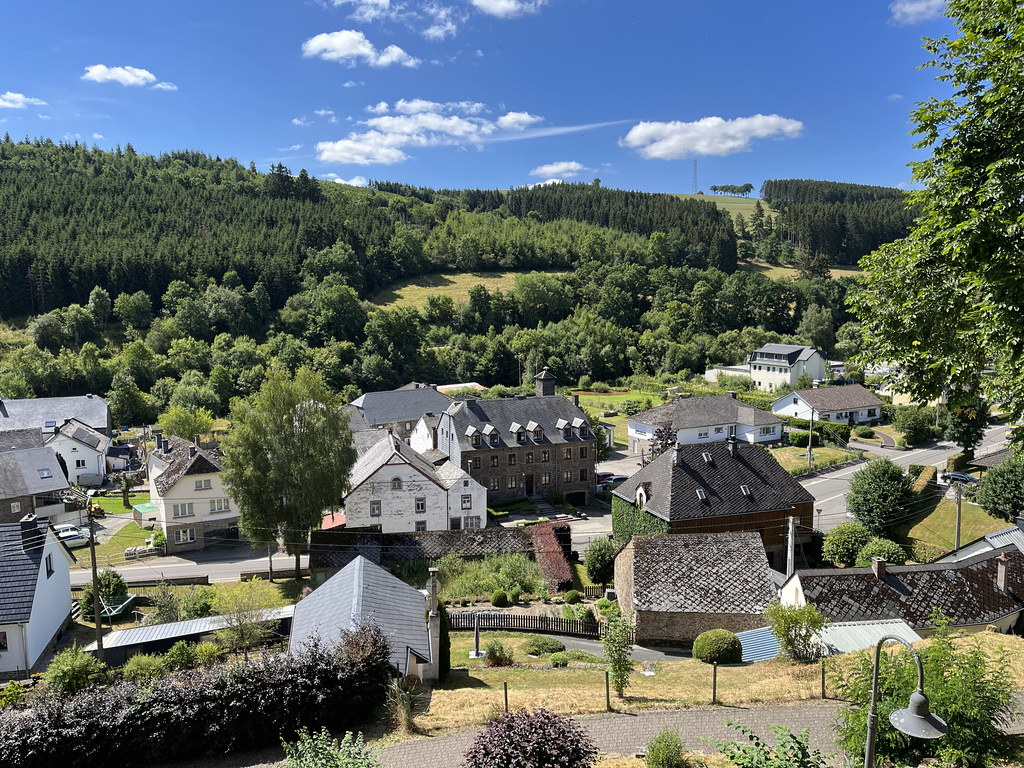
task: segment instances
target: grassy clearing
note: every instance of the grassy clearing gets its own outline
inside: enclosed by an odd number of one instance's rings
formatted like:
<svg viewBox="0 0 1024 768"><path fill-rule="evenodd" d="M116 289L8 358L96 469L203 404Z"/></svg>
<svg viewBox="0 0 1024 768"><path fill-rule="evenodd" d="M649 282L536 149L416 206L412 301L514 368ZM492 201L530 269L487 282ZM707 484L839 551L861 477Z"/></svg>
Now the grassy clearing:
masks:
<svg viewBox="0 0 1024 768"><path fill-rule="evenodd" d="M145 546L145 539L153 537L153 531L141 529L138 525L133 522L126 525L115 533L109 541L96 546L96 555L98 566L102 568L112 565L121 565L125 563L124 550L129 547ZM77 567L81 569L91 569L91 560L88 546L75 549L75 555L78 560ZM120 504L119 498L116 503Z"/></svg>
<svg viewBox="0 0 1024 768"><path fill-rule="evenodd" d="M956 515L956 501L945 497L937 490L935 498L925 503L922 514L898 525L894 529L894 539L901 544L910 544L919 541L945 551L953 549L955 545ZM987 514L979 505L964 499L961 506L961 544L965 544L995 531L1006 529L1010 524Z"/></svg>
<svg viewBox="0 0 1024 768"><path fill-rule="evenodd" d="M715 203L718 208L728 211L733 216L740 212L748 221L755 208L758 198L752 197L743 197L728 195L720 195L710 193L702 195L680 194L676 196L685 199L696 199L702 201ZM761 199L761 205L766 213L771 212L767 204Z"/></svg>
<svg viewBox="0 0 1024 768"><path fill-rule="evenodd" d="M788 471L799 468L803 468L807 466L806 448L788 446L780 449L771 449L770 452L783 468ZM843 451L822 447L814 447L812 458L812 466L816 466L827 461L832 461L845 457L854 458L854 454Z"/></svg>
<svg viewBox="0 0 1024 768"><path fill-rule="evenodd" d="M32 336L23 321L19 326L11 322L7 322L0 322L0 343L18 345L27 344L32 341Z"/></svg>
<svg viewBox="0 0 1024 768"><path fill-rule="evenodd" d="M772 280L780 279L786 279L794 281L798 280L798 271L795 267L779 265L768 265L764 263L741 260L738 264L738 269L742 271L762 274ZM830 271L833 278L863 275L863 270L855 268L832 266Z"/></svg>
<svg viewBox="0 0 1024 768"><path fill-rule="evenodd" d="M529 272L477 272L469 273L445 272L420 276L409 280L401 281L371 297L372 303L388 308L411 306L419 308L425 307L428 295L435 294L450 296L457 303L467 303L470 289L477 285L484 285L491 293L499 289L506 292L513 288L517 275ZM545 271L545 274L557 275L565 273L558 271Z"/></svg>
<svg viewBox="0 0 1024 768"><path fill-rule="evenodd" d="M628 417L620 411L623 401L631 399L640 401L647 408L647 401L650 400L650 408L663 402L658 393L654 392L635 390L624 391L620 390L614 390L607 393L590 392L581 390L574 393L580 396L580 405L591 410L597 415L604 411L614 410L619 411L618 416L610 416L600 417L601 421L615 426L614 441L616 446L628 446Z"/></svg>
<svg viewBox="0 0 1024 768"><path fill-rule="evenodd" d="M98 496L92 497L92 502L101 506L108 515L130 515L134 513L131 507L125 508L123 505L122 495L118 492L116 495ZM149 492L133 492L130 496L129 500L132 505L147 503L151 500Z"/></svg>

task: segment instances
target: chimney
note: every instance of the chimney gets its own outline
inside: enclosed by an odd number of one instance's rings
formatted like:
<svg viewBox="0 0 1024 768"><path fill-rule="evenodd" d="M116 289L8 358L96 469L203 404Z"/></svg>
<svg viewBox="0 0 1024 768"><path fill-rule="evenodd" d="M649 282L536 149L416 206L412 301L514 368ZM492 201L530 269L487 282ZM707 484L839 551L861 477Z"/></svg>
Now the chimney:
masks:
<svg viewBox="0 0 1024 768"><path fill-rule="evenodd" d="M1008 560L1005 552L1001 552L996 559L996 587L999 591L1004 593L1008 591L1007 582L1007 566Z"/></svg>
<svg viewBox="0 0 1024 768"><path fill-rule="evenodd" d="M675 466L679 467L683 466L683 445L677 442L674 447L675 454L674 459Z"/></svg>
<svg viewBox="0 0 1024 768"><path fill-rule="evenodd" d="M36 517L34 513L30 512L20 519L20 526L23 551L27 552L42 547L45 541L45 533L41 534L36 522Z"/></svg>
<svg viewBox="0 0 1024 768"><path fill-rule="evenodd" d="M571 398L573 406L579 407L579 395L577 394L572 394Z"/></svg>
<svg viewBox="0 0 1024 768"><path fill-rule="evenodd" d="M737 392L732 390L731 390L726 393L733 399L737 399Z"/></svg>
<svg viewBox="0 0 1024 768"><path fill-rule="evenodd" d="M871 567L873 572L878 580L884 581L886 577L886 560L882 557L873 557Z"/></svg>
<svg viewBox="0 0 1024 768"><path fill-rule="evenodd" d="M194 445L189 447L189 457L191 458L195 456L197 452L198 448Z"/></svg>
<svg viewBox="0 0 1024 768"><path fill-rule="evenodd" d="M200 434L196 434L195 433L193 442L195 447L201 447L201 436Z"/></svg>
<svg viewBox="0 0 1024 768"><path fill-rule="evenodd" d="M726 441L726 446L730 456L735 456L736 452L737 443L736 439L734 435L730 435Z"/></svg>
<svg viewBox="0 0 1024 768"><path fill-rule="evenodd" d="M555 377L550 373L549 369L546 365L541 372L535 376L536 392L536 396L550 396L555 394Z"/></svg>

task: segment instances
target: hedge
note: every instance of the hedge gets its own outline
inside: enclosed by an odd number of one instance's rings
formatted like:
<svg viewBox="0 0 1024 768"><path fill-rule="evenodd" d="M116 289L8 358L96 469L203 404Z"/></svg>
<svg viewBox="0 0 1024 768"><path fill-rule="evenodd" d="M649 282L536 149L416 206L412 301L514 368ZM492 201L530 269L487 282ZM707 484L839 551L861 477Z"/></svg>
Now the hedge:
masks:
<svg viewBox="0 0 1024 768"><path fill-rule="evenodd" d="M371 625L354 632L343 632L338 643L329 646L315 639L296 655L264 654L244 662L168 674L155 684L121 682L105 687L92 687L70 696L43 694L28 707L8 707L0 711L0 765L37 768L67 765L76 768L118 768L185 760L280 744L281 737L292 740L300 727L346 731L372 716L384 704L389 665L388 639L378 627Z"/></svg>
<svg viewBox="0 0 1024 768"><path fill-rule="evenodd" d="M911 488L912 493L919 496L936 483L937 470L935 466L927 466L922 468Z"/></svg>
<svg viewBox="0 0 1024 768"><path fill-rule="evenodd" d="M966 469L968 462L967 457L962 452L948 457L946 463L946 472L962 471Z"/></svg>
<svg viewBox="0 0 1024 768"><path fill-rule="evenodd" d="M562 591L571 586L573 573L569 563L564 554L563 549L556 534L556 527L569 527L563 524L559 525L549 522L536 524L532 529L536 561L547 584L550 591Z"/></svg>

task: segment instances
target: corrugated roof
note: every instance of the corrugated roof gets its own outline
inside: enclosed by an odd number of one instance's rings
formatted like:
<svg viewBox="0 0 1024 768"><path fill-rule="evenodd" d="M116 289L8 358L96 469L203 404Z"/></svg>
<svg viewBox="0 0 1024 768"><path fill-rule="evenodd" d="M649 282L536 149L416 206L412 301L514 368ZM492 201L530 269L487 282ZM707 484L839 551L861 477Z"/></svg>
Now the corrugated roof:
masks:
<svg viewBox="0 0 1024 768"><path fill-rule="evenodd" d="M103 637L104 649L138 645L156 641L189 637L217 631L225 626L225 616L211 616L197 619L162 624L146 625L135 628L114 631ZM289 605L274 609L269 612L267 621L278 620L294 616L296 605ZM94 640L83 650L96 652L96 644Z"/></svg>
<svg viewBox="0 0 1024 768"><path fill-rule="evenodd" d="M373 622L389 636L391 648L390 661L403 674L407 673L406 664L410 650L423 659L430 659L429 634L425 618L426 600L421 592L398 579L363 557L359 556L297 604L289 644L289 653L295 653L313 637L318 636L326 642L333 642L342 630L353 631L364 623Z"/></svg>
<svg viewBox="0 0 1024 768"><path fill-rule="evenodd" d="M913 643L922 639L903 619L889 619L885 620L834 623L819 632L819 638L830 654L850 653L872 647L885 635L893 635Z"/></svg>
<svg viewBox="0 0 1024 768"><path fill-rule="evenodd" d="M775 658L780 650L780 645L769 626L757 629L743 632L737 634L742 646L742 662L748 662L764 661Z"/></svg>

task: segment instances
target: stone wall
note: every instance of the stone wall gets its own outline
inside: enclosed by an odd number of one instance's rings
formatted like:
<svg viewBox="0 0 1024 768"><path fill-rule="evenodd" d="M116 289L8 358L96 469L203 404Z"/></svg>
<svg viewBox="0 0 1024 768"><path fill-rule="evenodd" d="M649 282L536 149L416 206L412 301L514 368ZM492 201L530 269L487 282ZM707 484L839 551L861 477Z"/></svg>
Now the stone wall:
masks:
<svg viewBox="0 0 1024 768"><path fill-rule="evenodd" d="M634 544L632 540L622 549L616 557L614 567L614 582L618 603L627 621L631 620L631 616L633 612L634 576L633 568L634 564Z"/></svg>
<svg viewBox="0 0 1024 768"><path fill-rule="evenodd" d="M766 626L769 624L761 614L728 614L684 613L640 611L635 613L636 643L664 646L690 647L699 634L712 629L726 629L736 633ZM619 584L618 560L616 574L616 588Z"/></svg>

